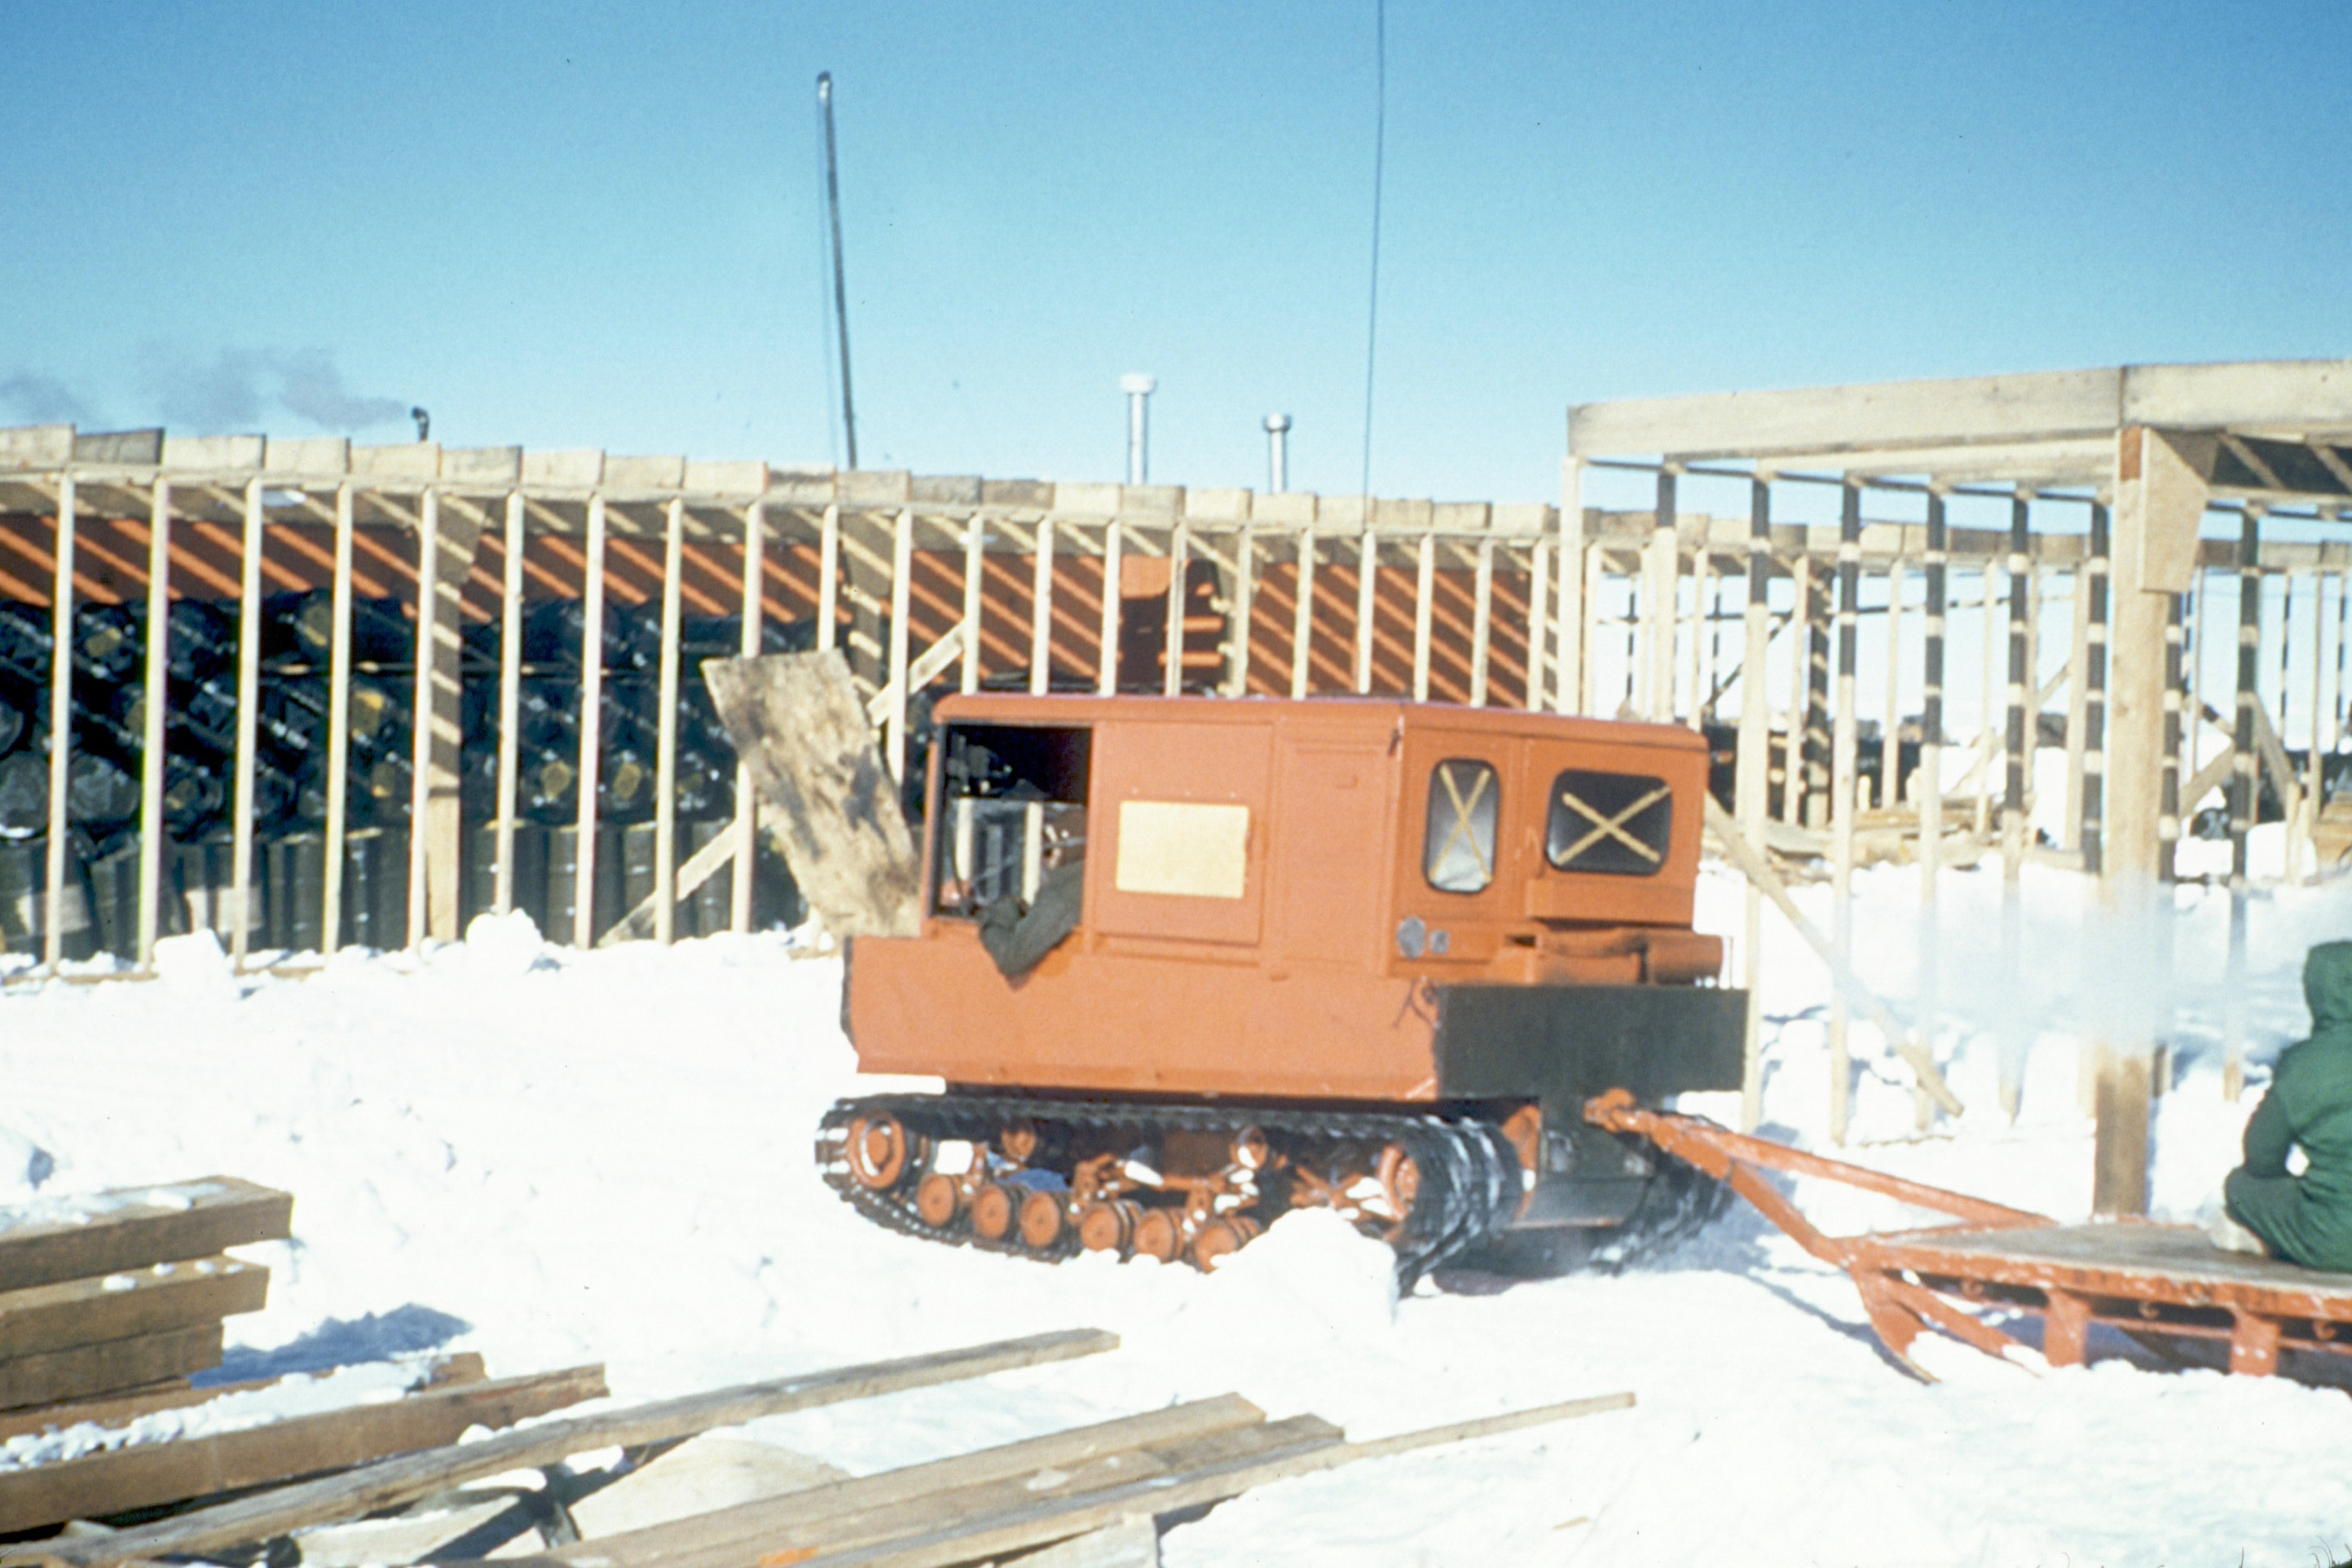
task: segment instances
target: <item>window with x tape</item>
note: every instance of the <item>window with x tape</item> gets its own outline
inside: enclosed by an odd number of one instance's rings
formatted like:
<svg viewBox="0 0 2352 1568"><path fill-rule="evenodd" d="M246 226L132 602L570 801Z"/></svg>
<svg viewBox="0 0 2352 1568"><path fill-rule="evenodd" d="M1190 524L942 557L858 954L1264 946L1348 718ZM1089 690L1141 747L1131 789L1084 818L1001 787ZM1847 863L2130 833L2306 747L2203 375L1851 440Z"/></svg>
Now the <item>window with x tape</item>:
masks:
<svg viewBox="0 0 2352 1568"><path fill-rule="evenodd" d="M1477 760L1453 759L1441 762L1432 771L1427 805L1424 851L1424 878L1433 889L1450 893L1479 893L1490 884L1495 873L1500 784L1494 767Z"/></svg>
<svg viewBox="0 0 2352 1568"><path fill-rule="evenodd" d="M1643 876L1656 874L1663 867L1671 838L1673 795L1669 784L1649 776L1572 770L1559 773L1553 782L1548 816L1547 857L1553 868L1574 872Z"/></svg>

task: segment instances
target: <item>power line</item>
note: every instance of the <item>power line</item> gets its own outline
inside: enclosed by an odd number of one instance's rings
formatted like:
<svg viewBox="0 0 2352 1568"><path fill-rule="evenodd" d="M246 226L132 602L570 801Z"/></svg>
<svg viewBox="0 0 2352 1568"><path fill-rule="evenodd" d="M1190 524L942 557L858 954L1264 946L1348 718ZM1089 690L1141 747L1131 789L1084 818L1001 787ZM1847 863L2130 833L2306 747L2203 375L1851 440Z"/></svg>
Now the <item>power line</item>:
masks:
<svg viewBox="0 0 2352 1568"><path fill-rule="evenodd" d="M1365 497L1370 496L1370 476L1373 420L1378 305L1378 289L1385 132L1385 0L1375 0L1376 40L1376 102L1374 172L1371 227L1361 475L1360 489Z"/></svg>

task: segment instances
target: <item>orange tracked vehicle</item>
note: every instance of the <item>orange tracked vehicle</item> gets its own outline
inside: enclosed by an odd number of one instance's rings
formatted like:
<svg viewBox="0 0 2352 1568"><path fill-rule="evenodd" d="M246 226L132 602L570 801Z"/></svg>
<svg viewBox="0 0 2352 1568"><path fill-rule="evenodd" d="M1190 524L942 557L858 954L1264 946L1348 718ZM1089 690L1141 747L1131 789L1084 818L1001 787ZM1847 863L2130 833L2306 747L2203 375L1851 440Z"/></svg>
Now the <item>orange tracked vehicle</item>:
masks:
<svg viewBox="0 0 2352 1568"><path fill-rule="evenodd" d="M1376 700L1244 700L981 695L942 700L924 799L925 905L919 935L851 943L844 1018L865 1071L941 1077L946 1091L845 1100L825 1118L817 1150L829 1182L875 1220L914 1234L1054 1258L1080 1247L1211 1264L1293 1207L1328 1206L1395 1245L1404 1277L1472 1257L1500 1264L1607 1258L1706 1216L1720 1191L1688 1165L1581 1118L1586 1099L1616 1088L1648 1104L1676 1092L1738 1087L1744 994L1716 985L1723 949L1691 925L1709 757L1700 737L1682 728Z"/></svg>

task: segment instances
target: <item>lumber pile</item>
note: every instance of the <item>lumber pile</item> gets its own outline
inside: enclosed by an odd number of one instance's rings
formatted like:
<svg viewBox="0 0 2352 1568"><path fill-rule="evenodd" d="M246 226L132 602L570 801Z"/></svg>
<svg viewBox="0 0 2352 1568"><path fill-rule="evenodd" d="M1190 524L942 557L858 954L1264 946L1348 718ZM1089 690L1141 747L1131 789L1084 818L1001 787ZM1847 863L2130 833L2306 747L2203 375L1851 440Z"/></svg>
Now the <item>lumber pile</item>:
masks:
<svg viewBox="0 0 2352 1568"><path fill-rule="evenodd" d="M187 1386L188 1375L219 1365L223 1352L223 1318L265 1305L268 1270L225 1255L226 1247L289 1237L291 1195L230 1177L216 1177L58 1199L0 1214L0 1412L63 1405L139 1390Z"/></svg>
<svg viewBox="0 0 2352 1568"><path fill-rule="evenodd" d="M100 1533L74 1533L0 1549L0 1562L86 1568L194 1555L223 1562L472 1563L490 1555L554 1568L770 1568L937 1567L988 1562L1050 1568L1150 1568L1158 1562L1158 1523L1289 1477L1631 1405L1632 1394L1608 1394L1368 1442L1349 1442L1339 1428L1311 1415L1276 1421L1235 1394L1201 1400L858 1479L811 1461L745 1500L669 1512L583 1537L591 1499L620 1492L714 1429L767 1415L1097 1353L1117 1347L1115 1336L1094 1331L1066 1331L946 1352L826 1371L520 1426L471 1442L429 1447ZM515 1545L535 1529L544 1550L518 1559ZM518 1490L515 1474L536 1469L546 1484ZM574 1471L571 1463L590 1453L605 1457L596 1468Z"/></svg>

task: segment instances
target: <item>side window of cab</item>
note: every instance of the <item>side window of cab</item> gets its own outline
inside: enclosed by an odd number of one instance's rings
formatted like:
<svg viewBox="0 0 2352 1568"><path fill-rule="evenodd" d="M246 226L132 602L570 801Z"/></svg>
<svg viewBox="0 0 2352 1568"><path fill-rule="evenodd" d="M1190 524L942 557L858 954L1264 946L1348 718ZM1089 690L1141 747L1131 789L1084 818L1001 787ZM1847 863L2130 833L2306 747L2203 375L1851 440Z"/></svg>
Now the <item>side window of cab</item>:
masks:
<svg viewBox="0 0 2352 1568"><path fill-rule="evenodd" d="M1478 759L1455 758L1439 762L1432 770L1429 782L1423 862L1424 879L1435 890L1467 895L1483 891L1492 883L1496 871L1500 781L1495 767Z"/></svg>

